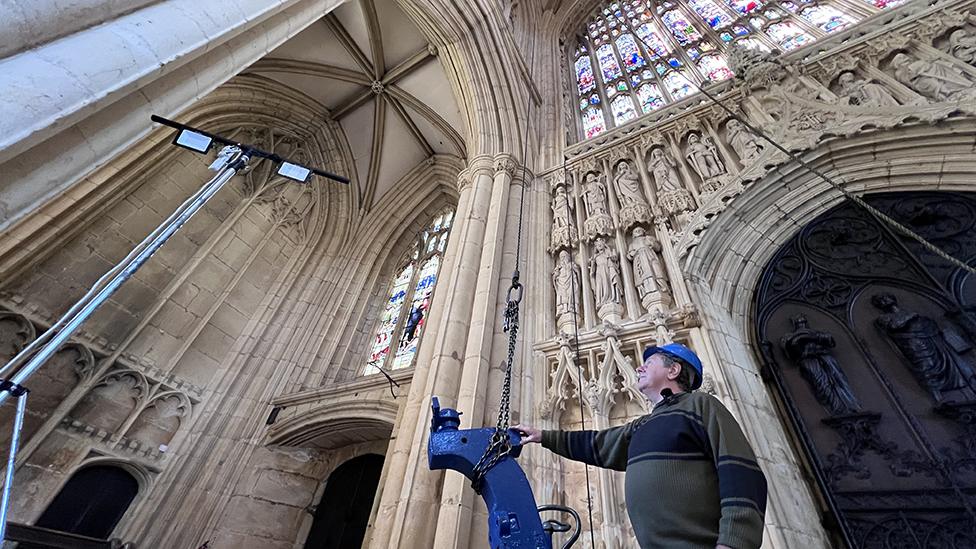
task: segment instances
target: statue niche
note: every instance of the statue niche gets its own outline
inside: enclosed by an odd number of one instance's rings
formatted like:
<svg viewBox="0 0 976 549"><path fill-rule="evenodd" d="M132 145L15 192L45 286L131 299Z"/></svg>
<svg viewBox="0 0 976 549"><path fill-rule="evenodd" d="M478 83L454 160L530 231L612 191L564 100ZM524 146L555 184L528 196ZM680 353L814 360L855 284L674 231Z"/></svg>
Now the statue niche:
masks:
<svg viewBox="0 0 976 549"><path fill-rule="evenodd" d="M948 344L942 330L936 321L917 312L901 309L895 296L889 293L883 293L872 296L871 303L883 313L875 319L875 324L900 353L919 386L931 394L936 403L943 403L944 393L966 387L973 376L973 370L966 360L954 353Z"/></svg>
<svg viewBox="0 0 976 549"><path fill-rule="evenodd" d="M831 351L835 346L834 338L829 332L816 330L809 327L807 318L801 313L791 318L794 331L781 338L781 345L788 357L800 367L801 375L809 385L816 399L831 416L843 416L861 412L861 407L850 386L848 379Z"/></svg>
<svg viewBox="0 0 976 549"><path fill-rule="evenodd" d="M721 186L721 178L728 173L718 153L717 147L710 137L706 135L703 137L696 133L690 133L688 137L688 142L685 151L685 156L691 166L702 181L702 188L704 192L713 192Z"/></svg>
<svg viewBox="0 0 976 549"><path fill-rule="evenodd" d="M103 430L109 433L115 433L130 415L147 392L146 382L139 373L131 371L116 371L106 376L75 405L69 416L93 428Z"/></svg>
<svg viewBox="0 0 976 549"><path fill-rule="evenodd" d="M633 265L634 278L642 305L648 313L652 314L665 311L671 304L671 294L666 273L659 255L662 248L660 242L653 236L647 235L643 227L637 227L633 230L631 243L627 255Z"/></svg>
<svg viewBox="0 0 976 549"><path fill-rule="evenodd" d="M969 101L976 100L976 82L951 63L943 59L916 59L903 52L896 54L891 61L890 66L897 80L917 93L929 99L940 102L955 101Z"/></svg>
<svg viewBox="0 0 976 549"><path fill-rule="evenodd" d="M553 213L553 222L550 237L550 251L571 247L576 243L577 239L570 226L570 220L573 213L573 206L569 198L564 185L560 184L555 187L554 195L551 202L550 207Z"/></svg>
<svg viewBox="0 0 976 549"><path fill-rule="evenodd" d="M651 151L648 161L648 169L651 174L657 188L657 194L658 202L666 213L672 216L678 226L685 226L690 218L691 212L695 210L696 206L688 190L683 187L677 171L677 162L661 147L656 147Z"/></svg>
<svg viewBox="0 0 976 549"><path fill-rule="evenodd" d="M630 160L625 159L619 161L616 166L616 174L614 178L614 183L621 208L619 214L621 228L626 229L638 223L652 222L653 217L652 212L641 190L641 183L637 171Z"/></svg>
<svg viewBox="0 0 976 549"><path fill-rule="evenodd" d="M609 214L606 179L600 174L591 171L584 176L582 191L587 217L584 223L584 233L589 241L600 235L612 235L614 230L612 219Z"/></svg>
<svg viewBox="0 0 976 549"><path fill-rule="evenodd" d="M127 433L127 438L137 441L145 447L155 449L169 444L183 422L183 418L188 415L190 406L188 401L182 394L172 393L155 398L138 416Z"/></svg>
<svg viewBox="0 0 976 549"><path fill-rule="evenodd" d="M590 275L593 280L594 294L599 315L601 319L613 322L619 321L622 310L622 300L623 294L617 253L608 246L606 237L598 237L594 243L595 251L589 262Z"/></svg>
<svg viewBox="0 0 976 549"><path fill-rule="evenodd" d="M898 102L884 86L869 80L857 78L853 71L845 71L837 79L838 88L837 93L841 98L843 102L852 106L878 108L898 106Z"/></svg>
<svg viewBox="0 0 976 549"><path fill-rule="evenodd" d="M557 332L565 333L572 329L578 321L577 311L579 302L580 278L579 267L571 259L569 253L565 250L561 250L552 275L552 281L555 292L556 304Z"/></svg>
<svg viewBox="0 0 976 549"><path fill-rule="evenodd" d="M743 167L746 168L756 159L760 156L763 151L764 147L757 137L737 120L733 118L726 123L727 137L728 142L738 156Z"/></svg>

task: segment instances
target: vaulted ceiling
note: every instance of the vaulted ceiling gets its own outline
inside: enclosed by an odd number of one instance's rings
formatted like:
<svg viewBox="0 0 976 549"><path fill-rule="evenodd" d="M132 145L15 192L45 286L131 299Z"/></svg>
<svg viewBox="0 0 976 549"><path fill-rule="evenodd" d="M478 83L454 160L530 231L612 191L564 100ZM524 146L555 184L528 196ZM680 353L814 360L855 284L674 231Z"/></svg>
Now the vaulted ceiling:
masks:
<svg viewBox="0 0 976 549"><path fill-rule="evenodd" d="M327 107L345 133L355 161L356 174L351 174L359 184L361 203L368 209L405 174L437 153L465 157L465 145L460 115L453 91L433 47L392 0L350 0L297 35L250 68L249 72L260 74L302 92Z"/></svg>

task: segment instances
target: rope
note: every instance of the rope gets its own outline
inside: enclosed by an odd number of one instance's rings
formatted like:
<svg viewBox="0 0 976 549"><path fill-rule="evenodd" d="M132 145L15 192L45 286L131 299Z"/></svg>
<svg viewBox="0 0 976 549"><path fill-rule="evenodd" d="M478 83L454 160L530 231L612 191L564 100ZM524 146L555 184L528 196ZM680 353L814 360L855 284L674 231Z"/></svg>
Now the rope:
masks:
<svg viewBox="0 0 976 549"><path fill-rule="evenodd" d="M576 291L572 290L572 297L574 338L574 363L577 369L578 381L578 396L581 424L581 429L585 429L585 420L583 396L583 373L579 358L579 349L578 308ZM592 497L590 491L590 485L589 464L584 463L584 471L586 488L588 517L590 525L590 530L591 547L596 547L595 541L592 505ZM573 232L570 232L569 253L571 265L576 265L572 242ZM563 176L564 184L568 184L566 155L563 154ZM570 231L577 229L575 218L567 214L567 221L572 224ZM569 192L564 193L568 213L570 211Z"/></svg>
<svg viewBox="0 0 976 549"><path fill-rule="evenodd" d="M859 197L848 191L830 177L772 139L763 131L750 123L709 92L695 80L686 78L690 82L703 94L756 136L761 138L812 174L816 175L840 193L846 199L851 201L868 213L877 222L882 225L887 225L899 233L917 242L927 250L954 265L976 275L976 269L966 263L944 251L910 229L872 206ZM632 34L644 46L645 52L652 51L644 39L630 28Z"/></svg>

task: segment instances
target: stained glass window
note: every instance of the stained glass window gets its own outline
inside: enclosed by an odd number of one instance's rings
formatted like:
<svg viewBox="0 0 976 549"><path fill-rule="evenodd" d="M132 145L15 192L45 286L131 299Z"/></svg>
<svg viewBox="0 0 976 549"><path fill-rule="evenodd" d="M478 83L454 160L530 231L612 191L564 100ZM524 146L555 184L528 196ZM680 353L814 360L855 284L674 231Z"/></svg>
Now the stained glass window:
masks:
<svg viewBox="0 0 976 549"><path fill-rule="evenodd" d="M600 134L606 130L606 126L602 109L598 107L592 107L584 112L583 125L586 138L590 138Z"/></svg>
<svg viewBox="0 0 976 549"><path fill-rule="evenodd" d="M689 3L695 11L710 27L718 29L728 26L732 23L732 17L711 0L689 0Z"/></svg>
<svg viewBox="0 0 976 549"><path fill-rule="evenodd" d="M732 47L745 47L765 51L787 51L802 47L856 23L860 16L846 12L839 0L628 0L607 4L588 22L571 54L583 135L588 139L697 92L699 84L728 79L734 76L727 62ZM870 11L897 5L908 0L862 0Z"/></svg>
<svg viewBox="0 0 976 549"><path fill-rule="evenodd" d="M595 79L590 59L588 55L576 60L575 65L579 92L581 95L591 90L595 87Z"/></svg>
<svg viewBox="0 0 976 549"><path fill-rule="evenodd" d="M648 83L637 89L637 95L643 112L646 113L663 106L664 104L664 99L657 85Z"/></svg>
<svg viewBox="0 0 976 549"><path fill-rule="evenodd" d="M824 5L816 5L804 9L801 13L802 17L829 33L843 28L852 23L852 20L836 9L830 6Z"/></svg>
<svg viewBox="0 0 976 549"><path fill-rule="evenodd" d="M602 74L604 81L610 81L620 76L621 72L614 53L613 48L610 44L604 44L597 49L597 55Z"/></svg>
<svg viewBox="0 0 976 549"><path fill-rule="evenodd" d="M741 14L748 14L763 6L762 3L757 0L726 0L729 6Z"/></svg>
<svg viewBox="0 0 976 549"><path fill-rule="evenodd" d="M616 124L621 124L634 118L636 118L637 114L632 100L629 95L620 95L611 102L614 120Z"/></svg>
<svg viewBox="0 0 976 549"><path fill-rule="evenodd" d="M791 21L784 21L767 26L766 31L779 45L782 49L787 50L794 49L812 41L812 37L805 32L796 24Z"/></svg>
<svg viewBox="0 0 976 549"><path fill-rule="evenodd" d="M692 85L688 79L683 73L683 71L675 70L668 73L664 78L665 84L672 97L676 100L691 95L694 91Z"/></svg>
<svg viewBox="0 0 976 549"><path fill-rule="evenodd" d="M662 19L680 44L685 45L701 39L701 36L692 24L677 9L663 13Z"/></svg>
<svg viewBox="0 0 976 549"><path fill-rule="evenodd" d="M734 76L723 56L716 54L704 56L697 64L700 71L710 79L716 81L728 79Z"/></svg>
<svg viewBox="0 0 976 549"><path fill-rule="evenodd" d="M446 211L438 215L416 241L408 262L400 270L391 285L367 359L363 375L378 374L381 368L387 370L405 368L412 366L423 332L440 266L440 255L444 253L454 215L453 211Z"/></svg>
<svg viewBox="0 0 976 549"><path fill-rule="evenodd" d="M617 49L620 53L624 65L629 72L635 71L645 65L645 61L639 50L633 35L629 34L624 34L616 40Z"/></svg>

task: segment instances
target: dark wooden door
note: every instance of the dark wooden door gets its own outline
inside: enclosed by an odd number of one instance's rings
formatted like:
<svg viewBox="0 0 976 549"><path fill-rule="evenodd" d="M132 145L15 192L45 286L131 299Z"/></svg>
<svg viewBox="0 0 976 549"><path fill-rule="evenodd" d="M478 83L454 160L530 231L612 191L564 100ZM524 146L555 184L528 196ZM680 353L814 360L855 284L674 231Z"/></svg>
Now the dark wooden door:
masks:
<svg viewBox="0 0 976 549"><path fill-rule="evenodd" d="M96 465L79 470L71 477L37 521L34 526L101 539L109 538L112 532L138 493L139 487L137 480L126 471L118 467L106 465Z"/></svg>
<svg viewBox="0 0 976 549"><path fill-rule="evenodd" d="M756 332L764 357L764 378L774 385L780 404L790 420L827 503L838 539L853 547L894 549L975 548L976 540L976 279L915 241L877 222L852 203L845 203L816 218L778 251L765 269L756 295ZM976 265L976 194L917 192L868 195L867 202L969 265Z"/></svg>
<svg viewBox="0 0 976 549"><path fill-rule="evenodd" d="M305 544L305 549L354 549L362 546L379 481L384 460L383 455L367 454L348 461L337 467L327 480L324 492L314 514L314 520Z"/></svg>

